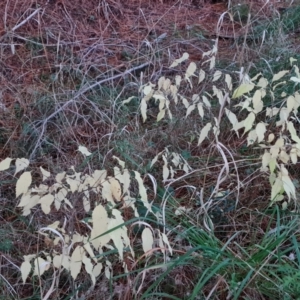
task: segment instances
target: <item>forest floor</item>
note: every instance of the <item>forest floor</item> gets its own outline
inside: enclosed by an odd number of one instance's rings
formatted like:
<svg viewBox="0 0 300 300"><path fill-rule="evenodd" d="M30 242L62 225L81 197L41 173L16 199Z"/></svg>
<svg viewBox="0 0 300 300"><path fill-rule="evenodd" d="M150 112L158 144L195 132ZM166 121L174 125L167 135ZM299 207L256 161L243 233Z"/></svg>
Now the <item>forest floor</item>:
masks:
<svg viewBox="0 0 300 300"><path fill-rule="evenodd" d="M261 150L254 147L247 147L246 137L237 138L227 123L222 124L220 140L231 152L227 159L235 161L230 166L230 174L222 184L223 193L232 195L236 185L242 183L238 201L230 196L222 205L215 205L210 211L210 218L201 208L199 197L200 189L208 199L223 171L224 157L215 151L208 139L199 147L197 143L199 116L186 118L178 108L174 123L167 121L156 122L157 106L149 107L149 117L146 122L142 122L140 107L141 88L148 82L157 83L162 76L174 79L176 74L183 75L188 65L193 62L200 66L204 54L211 50L217 42L216 69L230 73L236 86L238 73L241 69L253 74L269 72L269 76L288 67L291 55L299 60L299 31L300 17L284 17L300 7L295 1L258 0L248 1L228 1L166 0L89 0L7 0L0 3L1 20L0 25L0 162L8 157L29 159L34 184L40 180L39 167L56 174L74 166L76 171L87 172L97 169L106 169L111 177L115 166L114 155L124 160L129 170L137 170L142 174L149 197L157 207L166 200L165 196L168 192L173 202L161 207L169 224L171 244L176 254L171 260L172 266L145 271L147 266L160 265L163 260L158 254L149 260L142 255L133 262L129 274L125 275L117 256L109 255L115 277L110 281L103 275L93 288L88 277L80 273L78 285L66 271L48 299L129 299L295 299L300 296L298 268L300 264L298 222L296 210L291 209L289 214L277 207L269 208L271 189L268 176L260 174ZM36 232L57 220L71 219L78 232L84 235L88 232L82 226L85 215L83 208L74 208L71 215L58 212L52 207L53 214L45 216L40 208L36 208L34 215L24 216L15 198L15 185L18 177L7 172L0 174L0 233L4 238L0 245L0 299L46 299L45 294L51 288L53 273L48 273L38 280L33 276L22 285L20 266L25 255L41 252L49 247ZM175 183L170 189L161 178L164 161L160 161L158 166L150 167L152 159L166 149L178 153L199 173L177 170ZM181 93L190 98L192 94L205 92L207 85L189 89L188 85ZM83 159L77 148L83 144L93 154L91 159ZM169 66L186 52L189 58L175 69ZM289 169L292 179L298 179L298 164ZM131 96L137 98L126 109L121 103ZM129 221L133 214L125 209L122 213L125 222ZM180 206L188 213L184 217L174 214ZM140 240L139 232L129 238ZM233 174L236 167L239 171L239 177ZM298 258L293 262L289 255L294 255Z"/></svg>

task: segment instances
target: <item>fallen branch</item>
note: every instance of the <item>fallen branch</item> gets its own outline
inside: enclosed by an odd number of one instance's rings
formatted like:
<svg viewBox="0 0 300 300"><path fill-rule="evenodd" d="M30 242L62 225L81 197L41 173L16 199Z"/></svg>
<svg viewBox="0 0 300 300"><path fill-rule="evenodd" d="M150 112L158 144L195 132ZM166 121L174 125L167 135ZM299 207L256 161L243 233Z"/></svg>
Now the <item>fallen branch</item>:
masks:
<svg viewBox="0 0 300 300"><path fill-rule="evenodd" d="M76 95L71 99L64 103L62 106L41 122L42 129L34 148L30 155L29 160L32 160L39 146L41 140L45 132L47 123L60 112L66 108L66 107L72 103L80 96L97 86L112 80L122 77L135 71L143 68L148 66L151 62L148 62L132 68L124 72L102 80L98 81L93 84L89 86L83 87L82 90L78 91Z"/></svg>

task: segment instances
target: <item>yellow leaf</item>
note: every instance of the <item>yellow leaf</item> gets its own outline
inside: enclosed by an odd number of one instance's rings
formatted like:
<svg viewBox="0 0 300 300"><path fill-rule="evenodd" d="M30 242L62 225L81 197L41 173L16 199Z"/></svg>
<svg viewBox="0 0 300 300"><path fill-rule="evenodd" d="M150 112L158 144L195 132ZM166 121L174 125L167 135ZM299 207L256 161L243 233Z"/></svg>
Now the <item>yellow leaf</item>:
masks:
<svg viewBox="0 0 300 300"><path fill-rule="evenodd" d="M67 177L66 182L69 184L71 192L74 193L78 190L80 183L77 179L74 179L68 178Z"/></svg>
<svg viewBox="0 0 300 300"><path fill-rule="evenodd" d="M257 134L255 130L251 130L248 134L247 141L247 146L252 145L254 142L255 144L255 142L257 138Z"/></svg>
<svg viewBox="0 0 300 300"><path fill-rule="evenodd" d="M34 260L34 274L32 275L36 275L40 276L43 275L44 272L49 269L50 265L50 262L43 259L44 258L39 257Z"/></svg>
<svg viewBox="0 0 300 300"><path fill-rule="evenodd" d="M84 254L84 250L83 247L79 246L77 246L73 252L71 257L70 268L71 275L74 280L76 279L81 270L83 254Z"/></svg>
<svg viewBox="0 0 300 300"><path fill-rule="evenodd" d="M96 264L98 261L97 257L95 257L95 255L90 243L85 241L85 237L83 238L84 242L86 242L83 246L85 250L89 255L89 256Z"/></svg>
<svg viewBox="0 0 300 300"><path fill-rule="evenodd" d="M31 213L30 209L34 207L36 205L37 205L40 198L39 194L31 197L29 202L28 203L28 204L23 207L23 211L22 215L25 216L29 215Z"/></svg>
<svg viewBox="0 0 300 300"><path fill-rule="evenodd" d="M168 178L170 173L168 166L167 160L165 156L163 155L164 164L163 167L163 179L164 183Z"/></svg>
<svg viewBox="0 0 300 300"><path fill-rule="evenodd" d="M95 170L92 176L93 178L93 179L90 184L91 187L94 188L98 186L104 182L106 181L107 171L105 170Z"/></svg>
<svg viewBox="0 0 300 300"><path fill-rule="evenodd" d="M297 111L300 105L300 94L297 92L294 93L295 102L294 106L294 110Z"/></svg>
<svg viewBox="0 0 300 300"><path fill-rule="evenodd" d="M209 67L211 71L215 66L215 58L216 60L215 56L213 56L207 61L210 61L210 67Z"/></svg>
<svg viewBox="0 0 300 300"><path fill-rule="evenodd" d="M102 263L98 263L94 266L93 270L93 273L95 277L99 276L101 272L103 267Z"/></svg>
<svg viewBox="0 0 300 300"><path fill-rule="evenodd" d="M162 90L161 89L163 86L164 80L165 82L165 77L163 76L159 78L158 83L158 90Z"/></svg>
<svg viewBox="0 0 300 300"><path fill-rule="evenodd" d="M126 104L130 103L133 98L137 98L134 96L132 96L127 99L122 101L122 104Z"/></svg>
<svg viewBox="0 0 300 300"><path fill-rule="evenodd" d="M15 162L16 168L15 172L14 176L15 175L19 172L23 170L29 166L29 160L24 158L20 158L22 159L16 159L16 164Z"/></svg>
<svg viewBox="0 0 300 300"><path fill-rule="evenodd" d="M198 146L200 146L200 145L203 141L208 135L208 134L211 129L212 125L210 122L206 124L202 129L200 133L200 135L198 141Z"/></svg>
<svg viewBox="0 0 300 300"><path fill-rule="evenodd" d="M288 173L287 169L283 166L281 166L282 174L283 172L282 179L283 187L285 191L288 196L289 200L292 196L293 199L296 199L296 192L295 187L293 183L288 174Z"/></svg>
<svg viewBox="0 0 300 300"><path fill-rule="evenodd" d="M62 263L63 255L59 254L60 255L55 255L53 258L53 266L57 269L59 269L62 265Z"/></svg>
<svg viewBox="0 0 300 300"><path fill-rule="evenodd" d="M165 114L165 109L161 109L157 116L157 122L158 122L164 118Z"/></svg>
<svg viewBox="0 0 300 300"><path fill-rule="evenodd" d="M273 133L270 133L268 136L268 142L270 143L274 140L275 136Z"/></svg>
<svg viewBox="0 0 300 300"><path fill-rule="evenodd" d="M290 158L290 157L286 152L286 151L282 149L280 152L279 157L280 160L285 164L287 164Z"/></svg>
<svg viewBox="0 0 300 300"><path fill-rule="evenodd" d="M214 96L215 95L216 95L219 101L219 104L222 106L224 103L225 99L221 90L217 88L215 88L217 87L213 85Z"/></svg>
<svg viewBox="0 0 300 300"><path fill-rule="evenodd" d="M123 170L125 167L125 162L117 157L118 156L113 156L113 158L117 160L119 165L122 167Z"/></svg>
<svg viewBox="0 0 300 300"><path fill-rule="evenodd" d="M106 278L110 280L111 278L110 270L109 267L106 266L105 269L105 274Z"/></svg>
<svg viewBox="0 0 300 300"><path fill-rule="evenodd" d="M70 257L68 255L64 254L62 257L62 265L66 270L70 270Z"/></svg>
<svg viewBox="0 0 300 300"><path fill-rule="evenodd" d="M289 113L288 108L284 107L280 110L279 117L280 115L280 120L282 123L287 121L289 117L290 111Z"/></svg>
<svg viewBox="0 0 300 300"><path fill-rule="evenodd" d="M51 210L51 204L52 204L54 200L54 196L50 194L48 194L44 196L39 200L40 205L41 204L42 209L45 214L49 214Z"/></svg>
<svg viewBox="0 0 300 300"><path fill-rule="evenodd" d="M147 227L143 230L142 235L142 244L144 253L146 253L151 250L152 250L153 245L154 241L152 231ZM152 253L149 253L145 255L147 256L151 254Z"/></svg>
<svg viewBox="0 0 300 300"><path fill-rule="evenodd" d="M194 75L194 74L196 70L196 64L193 62L191 62L188 67L185 74L185 78L190 84L190 85L192 89L192 84L189 78Z"/></svg>
<svg viewBox="0 0 300 300"><path fill-rule="evenodd" d="M267 87L269 83L267 79L263 77L261 78L260 78L258 83L257 84L258 87L265 88Z"/></svg>
<svg viewBox="0 0 300 300"><path fill-rule="evenodd" d="M203 104L202 103L198 103L197 106L199 114L203 120L204 115Z"/></svg>
<svg viewBox="0 0 300 300"><path fill-rule="evenodd" d="M261 72L257 74L252 78L251 77L251 81L255 81L263 74Z"/></svg>
<svg viewBox="0 0 300 300"><path fill-rule="evenodd" d="M273 185L272 184L271 196L271 200L274 201L278 201L278 196L280 196L282 194L283 184L282 180L280 178L276 178L276 179Z"/></svg>
<svg viewBox="0 0 300 300"><path fill-rule="evenodd" d="M92 153L88 151L88 149L87 148L83 146L79 146L78 149L79 153L80 152L85 156L90 156Z"/></svg>
<svg viewBox="0 0 300 300"><path fill-rule="evenodd" d="M111 218L110 221L108 225L108 230L113 230L110 232L110 236L112 239L116 248L118 249L119 255L120 260L123 261L123 253L124 247L129 247L131 250L130 242L129 238L127 234L127 228L124 226L119 226L125 223L124 222L124 221L119 210L114 209L112 210L112 214L115 218Z"/></svg>
<svg viewBox="0 0 300 300"><path fill-rule="evenodd" d="M209 101L206 96L202 96L202 100L206 107L209 109L211 108L211 105Z"/></svg>
<svg viewBox="0 0 300 300"><path fill-rule="evenodd" d="M269 167L271 174L274 173L276 166L276 158L272 157L271 158L271 159L269 163Z"/></svg>
<svg viewBox="0 0 300 300"><path fill-rule="evenodd" d="M147 104L145 99L144 97L141 101L141 103L140 108L143 120L143 122L145 122L147 118L146 112L147 110Z"/></svg>
<svg viewBox="0 0 300 300"><path fill-rule="evenodd" d="M83 201L83 205L85 212L89 212L91 208L89 195L89 191L87 190L84 191Z"/></svg>
<svg viewBox="0 0 300 300"><path fill-rule="evenodd" d="M0 171L2 171L7 170L10 166L12 159L8 157L7 158L2 161L1 160L0 167Z"/></svg>
<svg viewBox="0 0 300 300"><path fill-rule="evenodd" d="M28 261L24 261L21 265L20 269L22 277L22 280L25 285L25 283L27 278L31 271L31 269L32 267L30 262Z"/></svg>
<svg viewBox="0 0 300 300"><path fill-rule="evenodd" d="M50 172L46 171L44 168L40 167L41 172L43 176L42 182L43 181L50 177L51 173L50 175Z"/></svg>
<svg viewBox="0 0 300 300"><path fill-rule="evenodd" d="M28 190L29 186L30 186L32 181L31 172L24 172L20 177L17 182L16 185L16 197L17 197L22 194L26 194L26 193Z"/></svg>
<svg viewBox="0 0 300 300"><path fill-rule="evenodd" d="M171 255L172 255L172 248L167 237L165 233L162 233L162 237L164 242L168 247L168 249Z"/></svg>
<svg viewBox="0 0 300 300"><path fill-rule="evenodd" d="M151 85L148 85L144 87L143 91L144 95L147 95L151 93L152 91L153 90Z"/></svg>
<svg viewBox="0 0 300 300"><path fill-rule="evenodd" d="M189 58L189 54L185 52L182 56L181 58L177 59L171 64L170 68L176 67L177 66L182 62L188 59Z"/></svg>
<svg viewBox="0 0 300 300"><path fill-rule="evenodd" d="M289 58L290 64L292 67L294 61L295 62L298 60L292 57Z"/></svg>
<svg viewBox="0 0 300 300"><path fill-rule="evenodd" d="M186 109L190 106L190 105L187 99L183 97L181 97L183 105L184 105Z"/></svg>
<svg viewBox="0 0 300 300"><path fill-rule="evenodd" d="M117 202L121 201L122 190L119 181L114 178L110 178L109 181L112 195Z"/></svg>
<svg viewBox="0 0 300 300"><path fill-rule="evenodd" d="M152 160L150 166L150 168L157 162L159 154L155 156Z"/></svg>
<svg viewBox="0 0 300 300"><path fill-rule="evenodd" d="M162 86L163 90L168 91L171 85L171 83L170 79L166 78L168 79L166 79L163 81L163 85Z"/></svg>
<svg viewBox="0 0 300 300"><path fill-rule="evenodd" d="M214 72L216 73L213 74L213 77L212 82L217 81L219 78L220 80L221 75L222 77L222 72L218 70Z"/></svg>
<svg viewBox="0 0 300 300"><path fill-rule="evenodd" d="M291 96L290 95L287 99L287 109L289 113L293 110L296 105L296 102L295 97Z"/></svg>
<svg viewBox="0 0 300 300"><path fill-rule="evenodd" d="M105 245L109 242L110 238L109 234L106 234L100 237L99 236L103 234L107 231L108 227L108 223L109 221L106 210L105 209L100 203L93 211L92 216L93 227L91 233L91 242L94 247L98 250L101 247Z"/></svg>
<svg viewBox="0 0 300 300"><path fill-rule="evenodd" d="M175 81L176 87L179 87L182 80L181 76L180 75L176 75L175 77Z"/></svg>
<svg viewBox="0 0 300 300"><path fill-rule="evenodd" d="M271 157L270 153L266 151L263 155L262 160L262 168L264 169L268 166L271 159Z"/></svg>
<svg viewBox="0 0 300 300"><path fill-rule="evenodd" d="M256 130L256 132L258 139L258 143L259 143L264 140L264 136L266 131L266 126L263 122L259 122L261 123L258 123L255 130Z"/></svg>
<svg viewBox="0 0 300 300"><path fill-rule="evenodd" d="M181 158L179 154L175 152L172 152L172 157L173 155L172 163L176 166L174 167L178 167L181 161ZM166 159L164 156L164 160L166 163Z"/></svg>
<svg viewBox="0 0 300 300"><path fill-rule="evenodd" d="M61 172L63 173L58 173L55 178L56 182L61 184L63 179L65 178L66 172Z"/></svg>
<svg viewBox="0 0 300 300"><path fill-rule="evenodd" d="M34 203L35 206L38 202L40 198L40 197L41 196L37 195L32 196L30 192L29 193L23 194L21 198L21 200L18 206L19 207L24 207L31 203Z"/></svg>
<svg viewBox="0 0 300 300"><path fill-rule="evenodd" d="M94 287L96 281L95 274L94 276L93 269L93 264L91 262L90 258L88 258L88 257L84 255L82 261L85 266L86 273L87 272L90 276Z"/></svg>
<svg viewBox="0 0 300 300"><path fill-rule="evenodd" d="M119 180L123 185L123 192L122 196L123 195L127 193L128 194L129 193L130 179L130 174L128 170L129 169L124 169L122 175L121 173L115 176L115 178Z"/></svg>
<svg viewBox="0 0 300 300"><path fill-rule="evenodd" d="M262 96L261 90L256 90L255 92L252 100L253 104L254 112L257 113L261 112L263 108L263 101L261 100Z"/></svg>
<svg viewBox="0 0 300 300"><path fill-rule="evenodd" d="M252 91L255 86L254 84L241 84L234 92L232 98L233 99L237 98L251 91Z"/></svg>
<svg viewBox="0 0 300 300"><path fill-rule="evenodd" d="M236 116L236 115L226 108L225 107L225 111L226 115L228 118L233 127L234 128L238 122L238 120Z"/></svg>
<svg viewBox="0 0 300 300"><path fill-rule="evenodd" d="M194 75L195 72L197 67L196 68L196 64L193 62L191 62L188 67L185 74L185 79L187 79Z"/></svg>
<svg viewBox="0 0 300 300"><path fill-rule="evenodd" d="M141 197L142 201L144 201L148 202L148 199L146 189L143 183L143 181L139 172L135 171L134 170L136 180L137 180L139 187L139 193Z"/></svg>
<svg viewBox="0 0 300 300"><path fill-rule="evenodd" d="M274 75L272 79L272 82L276 81L282 78L285 74L289 73L289 72L288 70L284 70L282 71L281 71Z"/></svg>
<svg viewBox="0 0 300 300"><path fill-rule="evenodd" d="M196 107L195 104L193 104L189 106L187 110L185 118L187 118L195 108Z"/></svg>
<svg viewBox="0 0 300 300"><path fill-rule="evenodd" d="M228 74L226 74L225 77L225 81L230 92L232 89L232 79L230 75Z"/></svg>
<svg viewBox="0 0 300 300"><path fill-rule="evenodd" d="M294 127L294 124L292 122L288 122L287 126L289 131L291 135L292 140L299 144L300 144L300 138L298 136Z"/></svg>
<svg viewBox="0 0 300 300"><path fill-rule="evenodd" d="M292 148L290 152L290 157L293 164L296 164L297 162L297 149L293 148Z"/></svg>
<svg viewBox="0 0 300 300"><path fill-rule="evenodd" d="M115 205L114 198L112 194L111 186L109 182L107 181L106 181L102 183L102 189L101 193L103 198L104 199L113 204L114 205Z"/></svg>
<svg viewBox="0 0 300 300"><path fill-rule="evenodd" d="M199 84L204 80L206 75L204 70L200 69L199 73L199 77L198 84Z"/></svg>
<svg viewBox="0 0 300 300"><path fill-rule="evenodd" d="M290 80L296 83L300 83L300 78L296 77L291 77Z"/></svg>
<svg viewBox="0 0 300 300"><path fill-rule="evenodd" d="M243 124L245 128L244 134L245 133L251 129L255 120L255 114L252 112L251 112L244 121Z"/></svg>

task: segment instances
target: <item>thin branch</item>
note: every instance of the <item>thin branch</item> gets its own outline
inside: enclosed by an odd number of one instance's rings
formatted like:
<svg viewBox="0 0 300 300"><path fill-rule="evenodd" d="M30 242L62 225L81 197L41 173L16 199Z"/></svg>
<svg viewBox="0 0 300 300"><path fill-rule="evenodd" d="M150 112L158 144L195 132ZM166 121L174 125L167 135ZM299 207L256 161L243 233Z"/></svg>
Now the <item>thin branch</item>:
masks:
<svg viewBox="0 0 300 300"><path fill-rule="evenodd" d="M42 122L42 129L34 148L30 156L29 160L32 160L38 148L42 138L46 129L46 124L47 126L48 121L54 117L72 103L80 96L97 86L107 82L124 76L133 72L134 71L141 69L148 66L151 62L147 62L136 67L134 67L124 72L114 76L104 79L93 84L85 87L81 90L71 99L66 102L58 109L49 116L44 120Z"/></svg>

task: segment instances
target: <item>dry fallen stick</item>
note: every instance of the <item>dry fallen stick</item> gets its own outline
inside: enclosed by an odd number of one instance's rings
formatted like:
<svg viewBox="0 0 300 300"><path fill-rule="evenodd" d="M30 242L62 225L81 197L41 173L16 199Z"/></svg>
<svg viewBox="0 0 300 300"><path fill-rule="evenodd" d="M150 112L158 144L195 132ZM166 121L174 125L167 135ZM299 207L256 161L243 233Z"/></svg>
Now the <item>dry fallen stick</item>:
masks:
<svg viewBox="0 0 300 300"><path fill-rule="evenodd" d="M7 31L4 35L1 36L0 41L5 39L10 33L14 33L15 31L16 30L22 26L27 22L39 12L41 11L41 8L38 8L25 19L20 23L14 26L11 30ZM14 44L9 44L11 45L13 54L14 54Z"/></svg>
<svg viewBox="0 0 300 300"><path fill-rule="evenodd" d="M32 160L43 136L47 125L48 121L54 117L60 112L65 109L68 105L74 102L77 98L95 87L104 83L124 76L133 72L134 71L141 69L148 66L151 62L147 62L136 67L134 67L120 74L98 81L93 84L89 86L83 87L81 91L80 89L75 96L71 99L66 102L58 109L45 119L45 120L41 121L42 125L42 129L34 148L28 160Z"/></svg>

